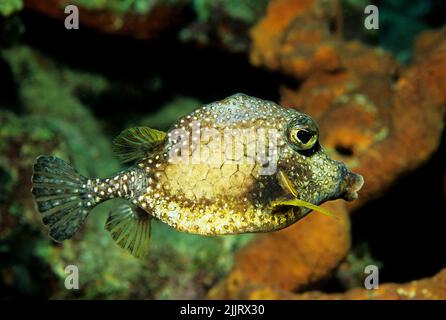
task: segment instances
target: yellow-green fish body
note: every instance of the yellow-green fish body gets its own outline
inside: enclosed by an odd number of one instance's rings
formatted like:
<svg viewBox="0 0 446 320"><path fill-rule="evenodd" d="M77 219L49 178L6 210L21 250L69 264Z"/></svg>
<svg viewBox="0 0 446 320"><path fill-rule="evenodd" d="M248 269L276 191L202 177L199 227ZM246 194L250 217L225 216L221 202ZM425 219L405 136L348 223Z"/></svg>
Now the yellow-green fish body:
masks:
<svg viewBox="0 0 446 320"><path fill-rule="evenodd" d="M215 235L273 231L286 227L302 218L319 204L328 200L340 198L353 201L363 182L362 177L347 170L344 164L329 158L318 142L318 128L310 117L293 109L286 109L274 103L238 93L223 100L202 106L173 125L167 133L143 127L125 130L115 141L115 150L122 161L136 161L133 166L110 179L86 179L61 160L54 157L39 157L35 166L33 193L53 238L60 241L72 236L82 223L91 208L101 202L116 197L127 199L133 205L116 208L110 215L106 227L117 242L137 256L143 255L147 248L150 235L150 218L156 218L179 231L205 235ZM59 203L57 199L65 199L67 203ZM73 200L63 196L68 192ZM65 218L65 225L61 226L60 220ZM65 186L68 182L72 183L69 189ZM60 178L56 183L52 177Z"/></svg>

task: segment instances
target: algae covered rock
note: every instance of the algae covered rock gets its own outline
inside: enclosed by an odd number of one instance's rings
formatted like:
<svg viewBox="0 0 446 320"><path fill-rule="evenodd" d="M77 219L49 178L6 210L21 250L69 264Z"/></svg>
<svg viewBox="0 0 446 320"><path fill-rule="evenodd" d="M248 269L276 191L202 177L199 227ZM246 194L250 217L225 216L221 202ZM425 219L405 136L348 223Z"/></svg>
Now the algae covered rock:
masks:
<svg viewBox="0 0 446 320"><path fill-rule="evenodd" d="M349 290L344 293L325 293L318 291L310 291L303 293L292 293L264 287L262 288L257 288L245 293L243 299L267 299L306 300L442 300L446 299L446 291L445 287L446 275L446 269L442 269L432 277L416 280L401 284L397 283L386 283L382 285L376 290L369 290L361 288L357 288Z"/></svg>
<svg viewBox="0 0 446 320"><path fill-rule="evenodd" d="M26 47L15 47L1 51L1 56L8 66L17 85L17 106L4 106L0 114L0 177L1 181L0 216L0 283L8 296L40 296L60 298L203 298L207 290L232 267L232 257L239 247L250 240L250 236L205 238L178 233L159 223L154 222L151 252L146 260L138 260L116 245L103 226L111 207L119 204L117 200L106 203L93 210L81 232L72 239L59 244L52 242L40 220L40 214L36 211L30 190L31 184L32 166L36 157L42 154L53 154L71 163L84 175L103 177L119 172L121 166L114 158L111 149L111 137L105 136L100 123L78 96L88 90L90 96L101 95L109 89L110 83L100 75L77 72L56 64L49 58ZM65 267L75 265L79 271L79 290L66 290L64 284L66 276ZM162 114L151 119L156 122L162 119L160 126L168 125L169 118ZM189 108L198 101L184 99L179 102Z"/></svg>
<svg viewBox="0 0 446 320"><path fill-rule="evenodd" d="M235 52L245 52L249 49L250 43L249 30L265 13L269 0L192 0L191 5L196 15L196 19L180 31L180 39L187 42L191 41L203 45L219 47Z"/></svg>
<svg viewBox="0 0 446 320"><path fill-rule="evenodd" d="M78 0L68 3L78 6L80 19L80 26L92 28L108 34L128 35L140 39L150 39L157 38L160 34L173 26L177 25L181 22L185 7L188 2L187 0L140 0L124 1L114 0L98 1ZM64 0L50 0L46 1L34 0L25 0L26 8L39 12L53 18L64 21L66 15L64 12L65 6L69 4Z"/></svg>
<svg viewBox="0 0 446 320"><path fill-rule="evenodd" d="M350 247L350 221L344 204L338 200L323 205L336 215L337 219L330 218L316 213L309 216L284 230L259 236L237 254L235 266L224 280L212 289L209 294L210 298L225 299L243 299L245 293L257 287L271 287L286 291L302 290L311 286L322 279L329 277L338 264L343 260Z"/></svg>
<svg viewBox="0 0 446 320"><path fill-rule="evenodd" d="M427 206L445 195L444 169L431 165L429 158L443 146L446 92L446 34L444 29L425 32L418 38L413 51L410 46L420 30L444 25L443 2L388 0L380 1L380 30L367 30L362 27L367 0L166 0L75 0L68 3L78 6L80 14L80 30L64 30L66 0L0 0L0 211L0 298L34 297L75 299L114 298L162 299L181 298L319 299L445 299L446 274L441 253L443 210L428 210ZM154 220L150 255L144 260L136 259L116 245L104 227L108 213L119 201L110 201L93 210L79 233L72 239L59 244L50 240L30 193L33 161L40 154L53 154L73 164L81 174L93 177L107 177L124 168L114 157L111 147L113 136L128 126L147 126L164 130L182 115L233 90L246 91L260 98L266 98L312 115L319 124L321 142L332 155L363 175L366 182L358 200L348 205L337 202L326 205L342 218L338 222L315 213L289 228L275 233L208 238L176 232ZM364 267L371 264L384 267L379 291L363 290ZM65 267L78 266L80 290L67 290ZM400 273L395 262L408 251L411 265L404 279L392 279ZM424 165L433 174L420 182L410 180L414 170ZM441 190L429 178L438 174L443 176ZM366 248L358 246L357 234L368 235L361 238ZM404 192L403 196L394 198L393 187ZM369 236L378 232L377 246ZM412 198L422 204L417 206L405 200ZM388 256L397 251L399 256L389 260ZM399 223L411 219L410 225Z"/></svg>

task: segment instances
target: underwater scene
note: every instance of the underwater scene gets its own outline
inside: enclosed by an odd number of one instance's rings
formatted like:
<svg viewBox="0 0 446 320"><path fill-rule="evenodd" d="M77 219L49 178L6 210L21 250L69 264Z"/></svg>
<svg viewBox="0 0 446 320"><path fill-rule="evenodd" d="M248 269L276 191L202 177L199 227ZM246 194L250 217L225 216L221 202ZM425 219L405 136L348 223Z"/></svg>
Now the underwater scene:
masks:
<svg viewBox="0 0 446 320"><path fill-rule="evenodd" d="M0 0L0 299L293 300L446 300L446 161L444 128L446 116L446 1L437 0Z"/></svg>

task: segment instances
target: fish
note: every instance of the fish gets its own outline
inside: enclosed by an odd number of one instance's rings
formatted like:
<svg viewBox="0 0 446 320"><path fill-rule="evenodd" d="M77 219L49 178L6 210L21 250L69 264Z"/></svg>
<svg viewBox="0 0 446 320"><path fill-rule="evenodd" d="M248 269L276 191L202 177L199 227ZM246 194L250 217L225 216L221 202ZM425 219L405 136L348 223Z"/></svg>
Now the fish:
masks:
<svg viewBox="0 0 446 320"><path fill-rule="evenodd" d="M118 245L137 257L145 257L149 252L151 232L151 221L155 219L167 224L177 231L208 236L269 232L280 230L302 219L313 210L333 217L334 215L318 205L328 201L338 199L349 201L356 199L364 181L362 176L351 171L341 162L331 159L320 143L318 126L311 117L292 108L285 108L273 102L238 93L221 100L200 106L189 114L181 118L166 132L146 127L129 128L120 133L113 141L113 150L117 158L128 167L115 175L107 178L87 178L62 159L49 155L39 156L33 166L32 191L44 225L48 226L50 238L58 242L71 238L81 227L92 209L100 203L116 198L126 199L125 204L117 205L110 211L105 226Z"/></svg>

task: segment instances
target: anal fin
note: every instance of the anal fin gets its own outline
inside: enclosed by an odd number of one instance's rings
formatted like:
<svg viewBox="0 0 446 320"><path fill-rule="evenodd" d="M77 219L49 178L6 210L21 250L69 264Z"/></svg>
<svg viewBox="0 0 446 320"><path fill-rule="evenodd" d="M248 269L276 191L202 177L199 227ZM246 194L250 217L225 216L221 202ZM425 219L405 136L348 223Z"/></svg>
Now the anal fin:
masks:
<svg viewBox="0 0 446 320"><path fill-rule="evenodd" d="M140 208L135 206L130 206L128 203L117 207L111 211L105 225L105 229L109 231L112 237L118 245L127 250L134 256L138 258L142 258L148 254L149 250L151 231L151 221L152 217L146 212Z"/></svg>

